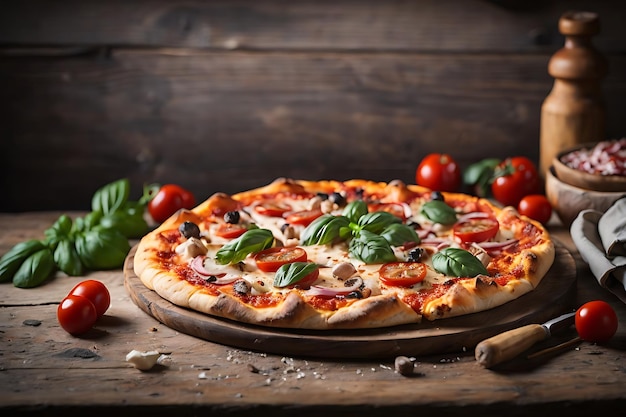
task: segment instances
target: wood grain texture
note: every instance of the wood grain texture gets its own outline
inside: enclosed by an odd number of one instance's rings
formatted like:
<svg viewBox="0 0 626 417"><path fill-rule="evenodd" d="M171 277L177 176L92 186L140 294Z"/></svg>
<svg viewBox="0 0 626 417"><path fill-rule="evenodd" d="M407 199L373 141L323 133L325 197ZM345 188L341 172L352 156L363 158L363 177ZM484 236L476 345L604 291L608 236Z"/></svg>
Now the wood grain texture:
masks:
<svg viewBox="0 0 626 417"><path fill-rule="evenodd" d="M4 4L0 20L0 188L0 212L63 209L88 209L92 193L107 182L128 176L137 199L144 183L176 182L186 186L202 199L217 191L232 193L266 184L279 176L308 179L347 178L413 182L416 164L426 153L448 151L464 166L483 158L522 155L538 161L540 108L553 83L546 70L549 57L563 42L557 30L558 17L567 8L590 8L600 14L603 29L595 44L608 57L610 71L603 88L607 107L607 136L620 138L626 130L626 120L620 114L626 103L623 10L619 1L464 1L388 1L286 2L277 0L195 1L136 0L50 2L29 0Z"/></svg>
<svg viewBox="0 0 626 417"><path fill-rule="evenodd" d="M603 298L614 307L621 323L616 335L607 346L587 343L532 361L524 358L508 367L488 371L477 364L472 351L415 356L417 376L408 379L393 371L393 359L360 360L346 359L316 359L261 353L214 343L182 333L163 325L135 305L124 287L123 269L93 272L83 277L69 277L59 274L43 286L26 290L2 283L0 293L0 413L13 416L81 416L106 413L123 417L147 414L158 417L211 415L258 416L260 412L278 416L356 415L383 416L393 413L414 414L416 410L441 416L465 415L550 416L564 412L573 417L607 413L624 406L626 377L623 364L626 345L626 306L599 287L575 249L566 228L554 226L549 229L573 255L577 271L576 304ZM111 307L91 331L79 338L70 336L56 322L56 309L59 302L75 284L87 277L105 282L112 295ZM0 252L26 238L37 237L58 217L58 212L0 214ZM171 364L141 373L124 360L131 349L161 351L170 355ZM28 320L40 320L39 326L24 324ZM537 350L547 347L540 343ZM71 216L85 214L69 212Z"/></svg>
<svg viewBox="0 0 626 417"><path fill-rule="evenodd" d="M102 2L91 0L72 0L52 3L44 0L24 0L6 3L0 16L0 42L17 47L28 45L51 46L157 46L227 49L279 49L437 51L467 51L498 52L514 50L520 52L560 47L562 40L555 25L563 11L573 9L591 10L602 14L605 27L619 26L626 15L618 0L589 1L581 0L562 0L558 1L520 0L491 1L479 0L450 0L443 2L434 0L402 1L350 0L328 1L242 0L204 1L171 0L131 1L117 0ZM623 51L623 38L617 32L607 31L597 41L604 50Z"/></svg>

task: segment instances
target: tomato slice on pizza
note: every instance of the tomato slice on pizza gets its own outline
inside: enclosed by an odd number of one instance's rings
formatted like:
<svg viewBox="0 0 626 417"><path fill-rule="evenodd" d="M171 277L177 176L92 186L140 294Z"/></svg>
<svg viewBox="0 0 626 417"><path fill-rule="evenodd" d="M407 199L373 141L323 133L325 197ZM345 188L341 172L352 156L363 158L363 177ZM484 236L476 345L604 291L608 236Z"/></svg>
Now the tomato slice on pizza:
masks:
<svg viewBox="0 0 626 417"><path fill-rule="evenodd" d="M256 264L259 269L265 272L275 272L283 265L296 262L307 262L307 253L302 247L273 247L260 251L253 256Z"/></svg>

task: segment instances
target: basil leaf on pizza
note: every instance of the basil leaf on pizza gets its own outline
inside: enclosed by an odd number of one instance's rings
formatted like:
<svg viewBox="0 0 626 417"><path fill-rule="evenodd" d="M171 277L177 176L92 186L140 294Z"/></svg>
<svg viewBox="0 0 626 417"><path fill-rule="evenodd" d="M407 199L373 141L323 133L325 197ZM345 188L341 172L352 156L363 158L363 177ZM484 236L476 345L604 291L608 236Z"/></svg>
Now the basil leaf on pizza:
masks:
<svg viewBox="0 0 626 417"><path fill-rule="evenodd" d="M302 244L307 246L314 245L324 245L332 243L337 240L345 240L348 235L349 237L349 228L350 222L346 217L327 214L325 214L315 220L308 226L303 231L300 239Z"/></svg>
<svg viewBox="0 0 626 417"><path fill-rule="evenodd" d="M457 219L456 213L454 209L446 203L442 201L438 200L433 200L427 202L422 205L421 210L421 214L422 214L431 221L445 225L449 225L455 223Z"/></svg>
<svg viewBox="0 0 626 417"><path fill-rule="evenodd" d="M360 217L357 224L358 224L359 229L366 230L375 234L379 234L389 225L397 223L401 223L401 220L397 217L390 213L382 211L378 211L374 212L368 213Z"/></svg>
<svg viewBox="0 0 626 417"><path fill-rule="evenodd" d="M295 262L283 265L277 270L274 278L273 285L278 288L284 288L296 284L304 278L316 271L319 267L315 264L310 262Z"/></svg>
<svg viewBox="0 0 626 417"><path fill-rule="evenodd" d="M355 258L362 261L367 264L371 264L391 262L396 260L396 257L391 247L385 238L367 230L364 229L360 231L359 235L351 240L349 246L349 253Z"/></svg>
<svg viewBox="0 0 626 417"><path fill-rule="evenodd" d="M274 236L270 230L261 228L259 229L253 229L246 231L243 235L221 247L217 252L215 256L216 262L221 265L237 263L245 259L249 254L263 250L271 247L274 241Z"/></svg>
<svg viewBox="0 0 626 417"><path fill-rule="evenodd" d="M380 235L382 237L392 246L402 246L410 242L419 243L420 239L415 230L411 227L407 225L399 223L391 224L384 229Z"/></svg>
<svg viewBox="0 0 626 417"><path fill-rule="evenodd" d="M474 277L478 275L489 275L485 266L473 255L464 249L449 247L435 253L432 258L433 268L442 274L457 277Z"/></svg>
<svg viewBox="0 0 626 417"><path fill-rule="evenodd" d="M366 203L362 200L355 200L355 201L348 203L342 212L342 216L346 217L350 222L354 223L358 223L360 218L368 213L368 207Z"/></svg>

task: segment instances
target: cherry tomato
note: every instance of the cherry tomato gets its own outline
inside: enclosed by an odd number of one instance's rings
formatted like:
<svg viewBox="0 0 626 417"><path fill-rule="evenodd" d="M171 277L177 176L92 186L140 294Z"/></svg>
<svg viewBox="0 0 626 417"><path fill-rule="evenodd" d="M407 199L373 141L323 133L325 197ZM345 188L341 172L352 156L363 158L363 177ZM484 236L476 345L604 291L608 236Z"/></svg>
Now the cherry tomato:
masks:
<svg viewBox="0 0 626 417"><path fill-rule="evenodd" d="M446 154L432 153L423 158L416 171L416 183L421 186L426 187L434 191L444 191L453 192L459 189L461 182L461 171L457 163L450 155Z"/></svg>
<svg viewBox="0 0 626 417"><path fill-rule="evenodd" d="M265 202L254 207L255 211L260 214L272 217L282 217L286 213L292 210L291 206L287 204L279 202Z"/></svg>
<svg viewBox="0 0 626 417"><path fill-rule="evenodd" d="M312 210L304 210L291 213L286 215L286 221L290 224L295 224L299 225L308 226L311 222L319 217L324 213L319 209L314 209Z"/></svg>
<svg viewBox="0 0 626 417"><path fill-rule="evenodd" d="M607 341L616 333L618 326L618 318L616 313L612 307L607 303L600 300L585 302L577 311L575 317L575 326L580 338L589 342L602 343Z"/></svg>
<svg viewBox="0 0 626 417"><path fill-rule="evenodd" d="M453 227L453 232L455 236L465 243L468 242L482 242L492 238L499 232L499 223L497 219L491 216L484 217L475 217L456 223Z"/></svg>
<svg viewBox="0 0 626 417"><path fill-rule="evenodd" d="M86 332L92 328L98 317L96 308L92 302L86 297L75 295L68 295L59 305L57 309L57 316L59 323L64 330L73 335L78 335Z"/></svg>
<svg viewBox="0 0 626 417"><path fill-rule="evenodd" d="M228 239L232 239L236 238L240 236L248 230L246 226L241 224L222 223L217 227L215 231L215 235L224 238Z"/></svg>
<svg viewBox="0 0 626 417"><path fill-rule="evenodd" d="M195 198L191 192L177 185L171 184L166 184L161 187L148 204L148 211L152 218L157 222L162 223L175 213L181 208L190 209L195 206Z"/></svg>
<svg viewBox="0 0 626 417"><path fill-rule="evenodd" d="M496 177L491 186L492 193L495 199L504 205L516 207L524 196L538 193L540 188L540 179L535 165L532 161L525 157L518 156L516 157L508 158L503 161L496 167L495 172Z"/></svg>
<svg viewBox="0 0 626 417"><path fill-rule="evenodd" d="M427 268L425 264L418 262L391 262L383 265L379 271L380 280L385 284L391 286L409 287L424 280L427 272Z"/></svg>
<svg viewBox="0 0 626 417"><path fill-rule="evenodd" d="M96 308L97 316L100 317L107 311L110 305L110 294L106 286L102 282L95 280L87 280L79 283L70 291L69 295L83 296L90 300Z"/></svg>
<svg viewBox="0 0 626 417"><path fill-rule="evenodd" d="M307 262L307 254L305 250L299 247L275 247L263 250L254 255L254 257L257 267L264 272L275 272L284 264L296 262Z"/></svg>
<svg viewBox="0 0 626 417"><path fill-rule="evenodd" d="M518 204L518 212L523 215L540 222L540 223L545 224L550 220L552 213L552 207L546 196L539 194L531 194L523 197Z"/></svg>

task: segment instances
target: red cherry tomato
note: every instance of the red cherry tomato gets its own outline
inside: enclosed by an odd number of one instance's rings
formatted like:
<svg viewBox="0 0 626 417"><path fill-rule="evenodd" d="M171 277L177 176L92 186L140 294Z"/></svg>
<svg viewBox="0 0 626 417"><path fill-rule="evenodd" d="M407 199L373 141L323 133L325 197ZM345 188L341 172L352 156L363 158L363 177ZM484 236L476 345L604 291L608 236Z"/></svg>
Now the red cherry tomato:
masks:
<svg viewBox="0 0 626 417"><path fill-rule="evenodd" d="M607 303L600 300L585 302L577 311L575 317L575 326L580 338L589 342L601 343L606 342L616 333L618 326L618 318L616 313L612 307Z"/></svg>
<svg viewBox="0 0 626 417"><path fill-rule="evenodd" d="M299 247L275 247L263 250L254 255L254 257L257 267L264 272L275 272L284 264L296 262L307 262L307 254L305 250Z"/></svg>
<svg viewBox="0 0 626 417"><path fill-rule="evenodd" d="M518 212L523 215L540 222L540 223L545 224L550 220L552 212L552 207L546 196L539 194L531 194L523 197L518 204Z"/></svg>
<svg viewBox="0 0 626 417"><path fill-rule="evenodd" d="M57 316L59 323L64 330L73 335L80 335L90 330L95 323L98 317L96 308L92 302L86 297L75 295L68 295L59 305L57 309Z"/></svg>
<svg viewBox="0 0 626 417"><path fill-rule="evenodd" d="M425 264L418 262L392 262L383 265L379 271L380 280L385 284L391 286L409 287L424 280L427 272L427 268Z"/></svg>
<svg viewBox="0 0 626 417"><path fill-rule="evenodd" d="M238 237L245 233L248 229L245 225L239 224L222 223L217 227L215 231L215 235L221 237L228 239L233 239Z"/></svg>
<svg viewBox="0 0 626 417"><path fill-rule="evenodd" d="M286 215L286 219L287 223L292 224L307 226L324 213L319 209L315 209L311 210L304 210L290 213Z"/></svg>
<svg viewBox="0 0 626 417"><path fill-rule="evenodd" d="M416 171L416 183L421 186L426 187L434 191L444 191L453 192L459 189L461 182L461 171L457 163L450 155L446 154L432 153L423 158Z"/></svg>
<svg viewBox="0 0 626 417"><path fill-rule="evenodd" d="M535 165L532 161L525 157L518 156L516 157L508 158L503 161L496 167L495 172L496 177L491 186L492 193L495 199L504 205L509 206L517 207L520 201L524 196L538 193L540 188L540 179Z"/></svg>
<svg viewBox="0 0 626 417"><path fill-rule="evenodd" d="M271 202L267 201L254 207L255 211L260 214L267 216L274 217L282 217L286 213L292 210L291 206L287 204L279 202Z"/></svg>
<svg viewBox="0 0 626 417"><path fill-rule="evenodd" d="M148 204L148 209L149 213L154 220L159 223L162 223L175 213L181 208L190 209L195 206L195 198L191 192L177 185L171 184L166 184L161 187Z"/></svg>
<svg viewBox="0 0 626 417"><path fill-rule="evenodd" d="M90 300L96 308L97 316L100 317L107 311L110 305L110 294L106 286L102 282L95 280L87 280L79 283L70 291L69 295L83 296Z"/></svg>
<svg viewBox="0 0 626 417"><path fill-rule="evenodd" d="M499 223L497 219L491 216L487 216L485 217L478 217L472 218L456 223L453 227L453 232L455 236L465 243L470 242L482 242L492 238L499 232Z"/></svg>

